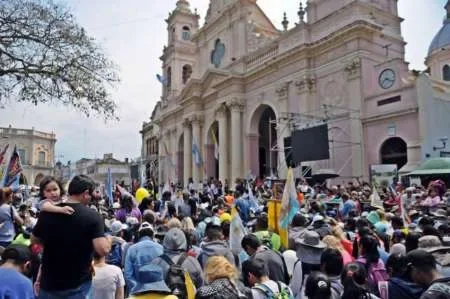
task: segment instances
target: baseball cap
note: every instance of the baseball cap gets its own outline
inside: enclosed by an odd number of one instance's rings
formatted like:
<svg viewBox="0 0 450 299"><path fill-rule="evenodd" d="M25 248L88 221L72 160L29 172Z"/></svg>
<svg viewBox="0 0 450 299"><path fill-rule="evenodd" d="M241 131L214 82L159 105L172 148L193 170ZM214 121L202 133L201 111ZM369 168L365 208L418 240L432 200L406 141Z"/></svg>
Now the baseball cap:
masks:
<svg viewBox="0 0 450 299"><path fill-rule="evenodd" d="M117 220L115 220L111 225L111 233L114 235L116 235L122 231L128 229L128 225L124 224L121 222Z"/></svg>
<svg viewBox="0 0 450 299"><path fill-rule="evenodd" d="M153 227L150 223L146 222L143 222L140 226L138 230L139 232L143 230L148 229L152 230L154 233L154 229Z"/></svg>
<svg viewBox="0 0 450 299"><path fill-rule="evenodd" d="M9 260L13 260L19 262L27 262L31 260L32 256L30 249L26 246L17 244L18 245L11 245L6 248L3 253L0 260L4 261Z"/></svg>
<svg viewBox="0 0 450 299"><path fill-rule="evenodd" d="M117 202L113 203L113 207L112 205L113 209L120 209L121 207L120 203Z"/></svg>
<svg viewBox="0 0 450 299"><path fill-rule="evenodd" d="M408 266L412 266L419 269L435 268L436 266L436 261L432 254L431 253L421 249L417 249L409 252L406 256L406 263Z"/></svg>

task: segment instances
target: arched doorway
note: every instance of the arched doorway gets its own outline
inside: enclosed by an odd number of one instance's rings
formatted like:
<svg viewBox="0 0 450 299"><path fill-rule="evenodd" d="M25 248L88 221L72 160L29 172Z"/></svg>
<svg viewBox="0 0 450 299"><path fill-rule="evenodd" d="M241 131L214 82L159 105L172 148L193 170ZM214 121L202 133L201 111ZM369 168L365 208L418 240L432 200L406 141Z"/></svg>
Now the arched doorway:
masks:
<svg viewBox="0 0 450 299"><path fill-rule="evenodd" d="M249 129L249 153L248 151L250 169L254 175L257 175L262 178L268 177L272 175L277 175L278 171L278 152L276 149L277 142L276 119L276 114L273 108L269 105L263 104L256 109L252 116Z"/></svg>
<svg viewBox="0 0 450 299"><path fill-rule="evenodd" d="M41 173L40 173L35 177L34 184L35 186L39 186L39 185L41 181L44 177L45 176Z"/></svg>
<svg viewBox="0 0 450 299"><path fill-rule="evenodd" d="M208 131L206 150L207 163L206 164L206 170L208 178L212 178L219 179L219 151L218 146L219 146L218 142L219 138L219 125L217 121L214 121L210 127Z"/></svg>
<svg viewBox="0 0 450 299"><path fill-rule="evenodd" d="M407 146L406 142L402 139L398 137L393 137L386 140L382 145L380 151L380 158L381 164L397 164L397 169L401 169L407 162Z"/></svg>

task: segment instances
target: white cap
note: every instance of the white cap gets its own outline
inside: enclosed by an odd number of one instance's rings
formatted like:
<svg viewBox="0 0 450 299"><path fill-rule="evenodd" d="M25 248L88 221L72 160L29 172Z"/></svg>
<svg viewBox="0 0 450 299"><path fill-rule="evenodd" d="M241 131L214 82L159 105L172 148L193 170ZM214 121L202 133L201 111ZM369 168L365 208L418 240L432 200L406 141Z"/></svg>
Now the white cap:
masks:
<svg viewBox="0 0 450 299"><path fill-rule="evenodd" d="M143 222L140 226L138 230L139 232L145 229L150 229L150 230L154 231L154 229L152 225L151 224L147 222Z"/></svg>

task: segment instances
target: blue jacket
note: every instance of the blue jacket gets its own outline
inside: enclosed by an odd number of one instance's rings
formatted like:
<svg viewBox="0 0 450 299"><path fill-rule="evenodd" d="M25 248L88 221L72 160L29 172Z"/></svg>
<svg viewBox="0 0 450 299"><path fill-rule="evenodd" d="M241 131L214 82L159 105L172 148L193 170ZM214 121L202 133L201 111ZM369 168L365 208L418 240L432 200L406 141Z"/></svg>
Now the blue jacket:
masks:
<svg viewBox="0 0 450 299"><path fill-rule="evenodd" d="M243 197L242 197L238 199L237 199L235 204L239 212L239 216L240 216L244 224L245 224L248 222L250 214L250 204L248 199Z"/></svg>
<svg viewBox="0 0 450 299"><path fill-rule="evenodd" d="M162 255L164 251L162 246L152 240L148 237L142 237L139 242L130 246L127 251L125 259L124 276L127 285L130 291L135 287L137 283L136 278L136 273L138 272L139 268L148 264L154 259Z"/></svg>
<svg viewBox="0 0 450 299"><path fill-rule="evenodd" d="M388 283L389 295L389 299L415 299L419 298L425 290L419 285L413 282L408 281L398 278L394 277L389 279Z"/></svg>

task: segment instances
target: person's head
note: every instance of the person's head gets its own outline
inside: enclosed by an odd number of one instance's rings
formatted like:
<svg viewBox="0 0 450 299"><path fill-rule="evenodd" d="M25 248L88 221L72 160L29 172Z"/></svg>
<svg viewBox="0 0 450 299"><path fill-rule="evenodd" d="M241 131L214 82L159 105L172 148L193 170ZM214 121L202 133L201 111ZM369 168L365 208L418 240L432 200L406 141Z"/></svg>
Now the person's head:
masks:
<svg viewBox="0 0 450 299"><path fill-rule="evenodd" d="M406 250L407 253L416 249L419 247L419 240L422 236L423 235L419 232L411 232L406 236L405 240L405 244Z"/></svg>
<svg viewBox="0 0 450 299"><path fill-rule="evenodd" d="M308 223L307 218L302 214L296 214L293 219L292 223L292 227L306 227Z"/></svg>
<svg viewBox="0 0 450 299"><path fill-rule="evenodd" d="M344 264L343 263L343 258L341 252L336 249L328 248L322 253L321 260L321 271L327 275L330 276L339 276L341 273L343 269Z"/></svg>
<svg viewBox="0 0 450 299"><path fill-rule="evenodd" d="M336 237L331 235L326 235L322 240L327 246L329 248L335 249L341 252L344 250L344 249L340 240Z"/></svg>
<svg viewBox="0 0 450 299"><path fill-rule="evenodd" d="M146 210L153 210L154 206L154 201L149 197L144 197L139 205L139 208L141 211L142 212Z"/></svg>
<svg viewBox="0 0 450 299"><path fill-rule="evenodd" d="M205 231L207 239L209 242L214 241L218 241L223 239L223 235L222 228L221 229L220 225L214 225L210 223L206 225L206 231Z"/></svg>
<svg viewBox="0 0 450 299"><path fill-rule="evenodd" d="M95 182L89 177L85 175L76 175L71 181L68 188L68 192L72 199L76 200L85 205L89 203L93 192L95 188Z"/></svg>
<svg viewBox="0 0 450 299"><path fill-rule="evenodd" d="M386 262L386 269L388 273L391 278L396 277L400 278L404 278L407 269L406 258L404 255L400 254L391 254Z"/></svg>
<svg viewBox="0 0 450 299"><path fill-rule="evenodd" d="M114 236L120 236L120 238L123 234L123 230L124 231L128 229L128 225L124 224L121 222L117 220L111 223L111 234Z"/></svg>
<svg viewBox="0 0 450 299"><path fill-rule="evenodd" d="M155 224L156 217L155 213L151 210L148 209L144 211L142 216L143 220L143 222L147 222L153 225Z"/></svg>
<svg viewBox="0 0 450 299"><path fill-rule="evenodd" d="M216 279L227 278L231 280L235 280L238 276L238 272L234 265L231 264L225 257L221 256L213 256L208 259L204 272L206 281L210 283L216 280Z"/></svg>
<svg viewBox="0 0 450 299"><path fill-rule="evenodd" d="M257 219L256 226L256 230L259 231L264 231L268 229L268 217L267 213L261 213Z"/></svg>
<svg viewBox="0 0 450 299"><path fill-rule="evenodd" d="M262 244L258 237L253 234L248 234L242 239L241 244L242 248L246 251L246 253L250 256L254 255L258 249Z"/></svg>
<svg viewBox="0 0 450 299"><path fill-rule="evenodd" d="M229 221L225 221L221 223L222 232L224 239L228 240L230 236L230 227L231 223Z"/></svg>
<svg viewBox="0 0 450 299"><path fill-rule="evenodd" d="M120 205L122 209L125 209L127 213L130 213L132 210L134 205L133 203L133 199L130 195L126 194L120 197Z"/></svg>
<svg viewBox="0 0 450 299"><path fill-rule="evenodd" d="M327 299L331 298L331 284L327 276L320 272L312 272L308 277L306 281L305 288L305 295L310 299Z"/></svg>
<svg viewBox="0 0 450 299"><path fill-rule="evenodd" d="M184 217L181 222L181 229L186 232L195 230L195 227L193 221L191 217Z"/></svg>
<svg viewBox="0 0 450 299"><path fill-rule="evenodd" d="M380 257L380 255L378 249L378 242L376 238L370 235L367 235L362 238L361 237L359 251L360 249L360 254L362 257L363 255L366 260L368 265L373 263L377 263Z"/></svg>
<svg viewBox="0 0 450 299"><path fill-rule="evenodd" d="M438 196L438 194L435 188L430 188L428 191L428 196L430 197L434 197Z"/></svg>
<svg viewBox="0 0 450 299"><path fill-rule="evenodd" d="M404 224L403 219L399 216L394 216L391 220L391 224L393 229L396 230L400 230L404 228Z"/></svg>
<svg viewBox="0 0 450 299"><path fill-rule="evenodd" d="M432 254L424 250L420 249L416 249L408 253L406 257L406 262L407 268L411 275L413 281L419 284L428 286L432 281L436 279L439 275L437 270L436 261Z"/></svg>
<svg viewBox="0 0 450 299"><path fill-rule="evenodd" d="M31 264L32 254L30 250L27 246L21 245L9 245L3 252L1 256L1 267L5 267L14 269L19 272L25 275L29 274L31 268Z"/></svg>
<svg viewBox="0 0 450 299"><path fill-rule="evenodd" d="M42 179L40 183L39 196L41 200L46 199L50 200L55 202L61 200L61 198L64 194L64 189L60 181L55 178L51 176L47 176Z"/></svg>
<svg viewBox="0 0 450 299"><path fill-rule="evenodd" d="M140 226L138 230L138 238L141 239L141 238L146 237L153 238L154 234L154 230L153 226L149 223L147 222L143 222Z"/></svg>
<svg viewBox="0 0 450 299"><path fill-rule="evenodd" d="M421 218L418 223L419 228L422 230L426 227L428 226L432 226L434 225L434 221L431 217L427 216L425 216Z"/></svg>
<svg viewBox="0 0 450 299"><path fill-rule="evenodd" d="M255 284L259 284L262 283L262 279L264 278L268 278L269 273L267 267L266 263L262 259L254 258L256 259L251 259L249 260L247 265L248 275L248 280L249 284L253 287Z"/></svg>
<svg viewBox="0 0 450 299"><path fill-rule="evenodd" d="M166 251L175 252L187 251L187 242L186 237L184 233L181 229L177 228L173 228L168 231L164 237L163 242L163 246Z"/></svg>
<svg viewBox="0 0 450 299"><path fill-rule="evenodd" d="M3 194L2 199L3 197L3 202L9 204L12 202L13 196L13 192L11 188L7 187L3 188Z"/></svg>
<svg viewBox="0 0 450 299"><path fill-rule="evenodd" d="M171 217L177 217L177 210L174 202L169 202L167 206L167 212L170 218Z"/></svg>
<svg viewBox="0 0 450 299"><path fill-rule="evenodd" d="M341 275L341 281L344 287L344 291L342 299L371 299L370 293L366 290L367 274L366 268L363 264L359 263L350 263L345 266L343 271Z"/></svg>

